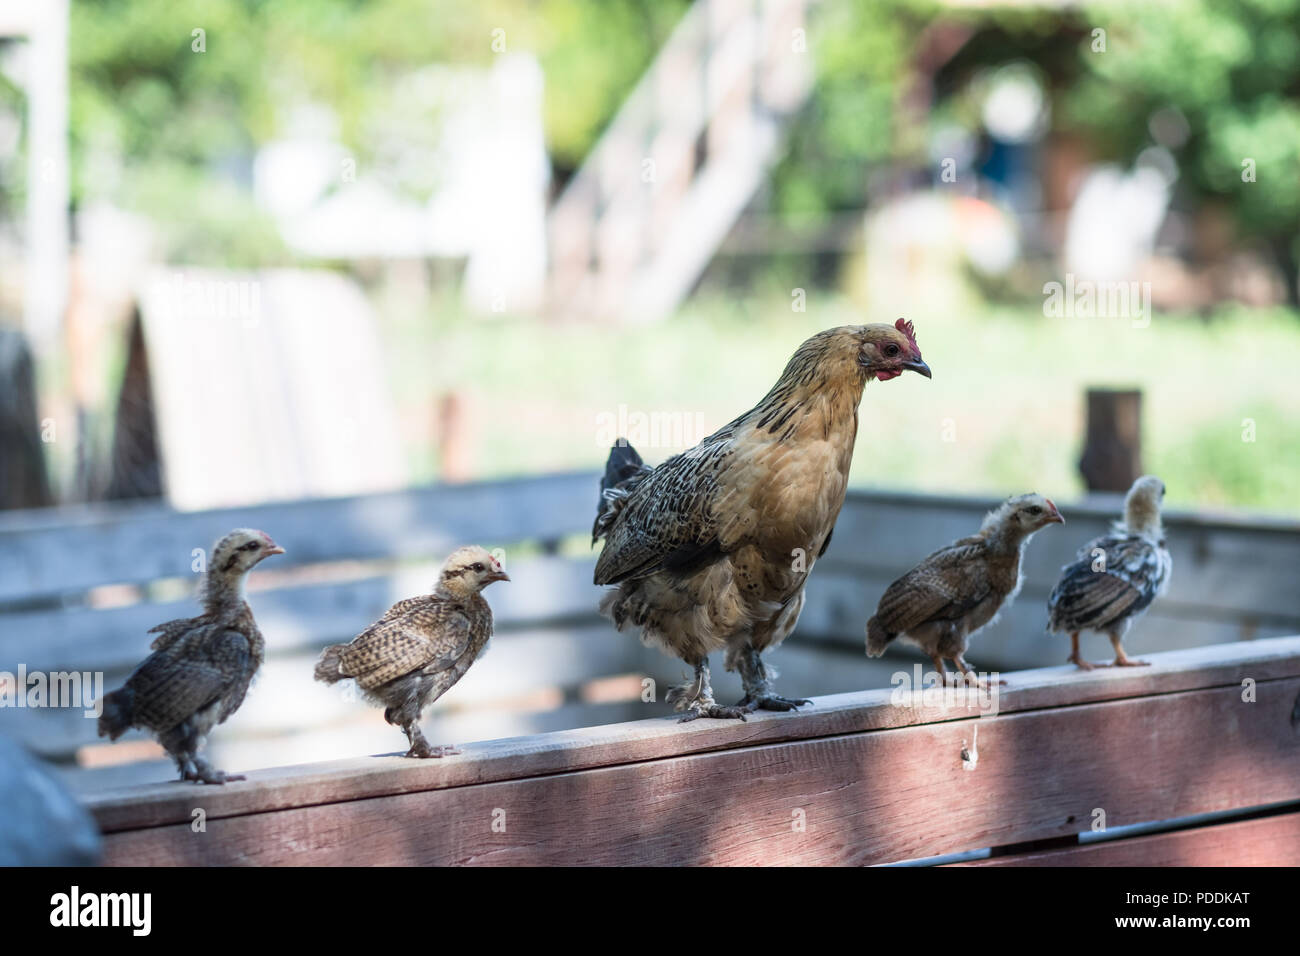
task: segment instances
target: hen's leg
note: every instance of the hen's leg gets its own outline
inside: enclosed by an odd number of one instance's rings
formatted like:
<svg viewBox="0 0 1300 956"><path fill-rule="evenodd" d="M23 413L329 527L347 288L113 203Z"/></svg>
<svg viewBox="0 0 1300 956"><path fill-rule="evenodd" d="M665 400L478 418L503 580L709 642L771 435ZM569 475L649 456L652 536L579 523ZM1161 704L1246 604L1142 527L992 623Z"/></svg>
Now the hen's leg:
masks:
<svg viewBox="0 0 1300 956"><path fill-rule="evenodd" d="M1085 670L1090 670L1094 668L1094 665L1084 659L1080 653L1079 642L1079 631L1071 632L1072 651L1067 660L1076 664L1078 668Z"/></svg>
<svg viewBox="0 0 1300 956"><path fill-rule="evenodd" d="M739 707L727 707L718 705L713 697L709 667L707 657L693 662L695 675L692 681L670 688L666 696L667 702L673 705L675 710L684 713L679 722L688 722L703 717L745 720L745 711Z"/></svg>
<svg viewBox="0 0 1300 956"><path fill-rule="evenodd" d="M770 670L762 660L761 653L752 647L746 647L740 653L737 664L746 695L736 705L748 713L760 709L779 711L789 711L812 702L806 699L792 699L779 696L773 692L772 681L776 675L774 670Z"/></svg>
<svg viewBox="0 0 1300 956"><path fill-rule="evenodd" d="M1120 667L1133 666L1148 666L1150 662L1143 660L1135 660L1128 657L1123 649L1121 639L1121 634L1113 631L1110 635L1110 639L1116 652L1116 656L1112 666Z"/></svg>

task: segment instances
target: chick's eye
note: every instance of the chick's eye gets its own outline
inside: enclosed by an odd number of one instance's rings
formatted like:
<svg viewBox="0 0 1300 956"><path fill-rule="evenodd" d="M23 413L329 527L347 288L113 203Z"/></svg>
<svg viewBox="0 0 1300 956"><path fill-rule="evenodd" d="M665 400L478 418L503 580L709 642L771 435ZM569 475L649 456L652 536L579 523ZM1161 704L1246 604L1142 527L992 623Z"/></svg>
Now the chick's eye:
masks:
<svg viewBox="0 0 1300 956"><path fill-rule="evenodd" d="M256 550L259 546L258 542L253 541L245 544L246 545L241 546L239 550L246 551Z"/></svg>
<svg viewBox="0 0 1300 956"><path fill-rule="evenodd" d="M481 563L475 563L473 566L473 571L480 572L484 571L484 565Z"/></svg>
<svg viewBox="0 0 1300 956"><path fill-rule="evenodd" d="M1031 515L1038 515L1042 513L1043 509L1039 506L1031 506L1028 510Z"/></svg>

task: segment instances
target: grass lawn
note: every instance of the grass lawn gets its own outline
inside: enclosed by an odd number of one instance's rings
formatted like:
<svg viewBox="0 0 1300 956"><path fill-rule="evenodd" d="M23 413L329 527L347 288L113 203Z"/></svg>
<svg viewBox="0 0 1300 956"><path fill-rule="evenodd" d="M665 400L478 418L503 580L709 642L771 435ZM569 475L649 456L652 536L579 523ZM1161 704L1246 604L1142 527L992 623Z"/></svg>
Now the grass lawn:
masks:
<svg viewBox="0 0 1300 956"><path fill-rule="evenodd" d="M1077 468L1083 430L1082 395L1087 386L1140 387L1144 393L1145 466L1166 479L1170 506L1300 513L1300 317L1284 311L1227 310L1209 321L1194 316L1156 315L1145 329L1123 319L1047 319L1039 310L989 307L971 315L911 315L934 380L912 375L866 387L852 480L858 486L1001 495L1033 490L1069 500L1083 491ZM558 325L513 318L466 319L449 307L432 320L426 315L388 316L393 387L403 411L415 481L438 475L432 410L439 394L456 389L468 410L470 462L482 477L601 466L613 422L641 413L667 416L658 439L640 450L655 463L743 412L765 393L798 343L820 328L863 321L846 299L810 296L806 313L793 313L787 296L737 303L714 296L697 297L677 316L659 324L627 328ZM1255 441L1243 441L1250 419Z"/></svg>

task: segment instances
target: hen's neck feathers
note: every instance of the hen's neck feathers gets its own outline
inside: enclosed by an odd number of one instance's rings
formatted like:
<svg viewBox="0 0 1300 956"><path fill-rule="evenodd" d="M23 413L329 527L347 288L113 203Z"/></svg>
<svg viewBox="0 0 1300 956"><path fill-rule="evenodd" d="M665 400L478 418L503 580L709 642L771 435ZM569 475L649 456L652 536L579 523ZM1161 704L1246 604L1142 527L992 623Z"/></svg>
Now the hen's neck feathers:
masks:
<svg viewBox="0 0 1300 956"><path fill-rule="evenodd" d="M766 431L781 440L792 437L812 439L826 439L837 425L851 423L856 433L856 411L861 399L866 380L866 372L856 362L830 361L825 348L805 346L796 351L775 385L755 407L736 420L735 425L752 424L756 432Z"/></svg>

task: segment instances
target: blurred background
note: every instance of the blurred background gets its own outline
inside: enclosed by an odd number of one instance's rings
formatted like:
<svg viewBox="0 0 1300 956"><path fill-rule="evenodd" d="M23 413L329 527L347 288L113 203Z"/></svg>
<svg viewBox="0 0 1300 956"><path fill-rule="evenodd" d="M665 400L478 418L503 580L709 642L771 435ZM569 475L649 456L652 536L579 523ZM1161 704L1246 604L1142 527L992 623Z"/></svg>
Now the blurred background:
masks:
<svg viewBox="0 0 1300 956"><path fill-rule="evenodd" d="M284 588L316 587L349 560L375 561L417 589L456 533L496 535L483 543L590 572L583 526L596 507L595 477L612 440L626 434L652 463L691 445L759 400L803 338L831 325L910 318L935 377L867 387L852 479L878 509L894 495L928 494L960 533L991 499L1032 489L1088 507L1098 530L1135 474L1154 471L1167 481L1169 506L1188 514L1187 548L1208 548L1210 520L1293 537L1299 512L1300 0L1183 1L1154 4L892 0L368 0L3 0L0 4L0 508L15 509L0 564L11 576L7 655L28 653L16 623L56 630L66 665L92 633L121 666L146 645L136 628L193 588L188 557L237 521L257 519L295 555L269 503L354 498L295 520L302 564ZM1206 624L1205 641L1290 630L1296 602L1264 607L1246 585L1219 601L1238 610L1173 615ZM587 687L584 673L527 712L628 699L627 685ZM340 631L402 594L392 575L337 615L311 610ZM880 593L867 583L818 626L860 642L858 613ZM62 582L40 534L84 555L104 548L97 570ZM432 488L498 479L512 481L449 512ZM326 637L324 624L284 646L300 669ZM522 627L555 603L513 586ZM537 523L539 508L557 516L512 541L501 516ZM1012 665L1063 658L1056 646L1002 655ZM173 550L137 573L121 548ZM1073 535L1043 559L1045 578L1082 542ZM126 608L111 629L68 615ZM132 538L127 515L173 516ZM590 710L506 728L576 725ZM542 493L533 476L576 475ZM423 527L424 501L447 525ZM592 642L635 645L602 629ZM291 754L335 755L326 743ZM917 557L945 541L916 542Z"/></svg>

